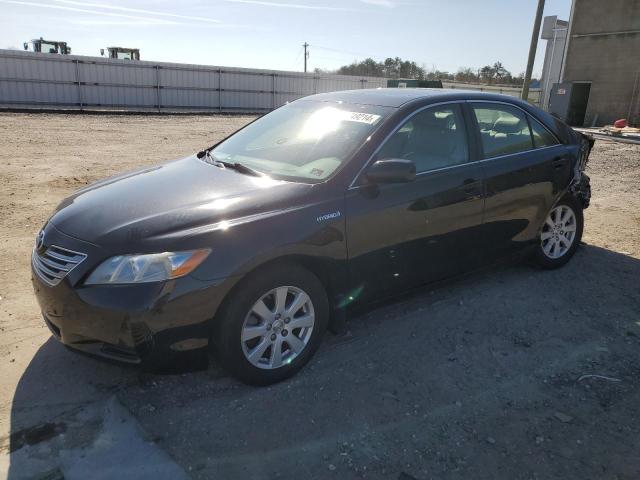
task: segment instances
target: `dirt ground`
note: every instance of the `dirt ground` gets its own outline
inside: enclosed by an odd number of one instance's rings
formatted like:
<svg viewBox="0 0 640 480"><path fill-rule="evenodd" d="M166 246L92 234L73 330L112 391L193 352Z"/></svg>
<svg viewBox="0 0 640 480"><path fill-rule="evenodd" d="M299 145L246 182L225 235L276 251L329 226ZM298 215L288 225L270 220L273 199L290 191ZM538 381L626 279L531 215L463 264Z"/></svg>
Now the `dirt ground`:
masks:
<svg viewBox="0 0 640 480"><path fill-rule="evenodd" d="M565 269L542 272L524 264L496 267L435 290L428 289L353 317L346 336L328 336L313 361L296 378L265 389L241 385L214 364L204 371L171 375L154 375L88 358L69 351L49 337L31 291L29 259L34 237L60 200L83 185L118 172L183 156L210 144L247 122L251 117L27 114L0 113L0 475L12 478L231 478L518 479L559 478L640 479L640 146L597 141L589 163L593 192L592 206L585 212L585 243Z"/></svg>

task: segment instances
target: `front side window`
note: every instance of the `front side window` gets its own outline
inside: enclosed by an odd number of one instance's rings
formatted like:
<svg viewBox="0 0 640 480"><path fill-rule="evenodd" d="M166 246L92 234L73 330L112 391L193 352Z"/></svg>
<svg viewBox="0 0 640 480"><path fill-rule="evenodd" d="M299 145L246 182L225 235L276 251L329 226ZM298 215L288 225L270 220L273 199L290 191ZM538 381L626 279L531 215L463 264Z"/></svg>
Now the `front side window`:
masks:
<svg viewBox="0 0 640 480"><path fill-rule="evenodd" d="M214 159L234 163L240 163L265 174L287 180L313 183L325 180L347 161L391 112L394 108L368 105L334 103L311 101L297 101L277 109L254 122L222 142L211 153Z"/></svg>
<svg viewBox="0 0 640 480"><path fill-rule="evenodd" d="M474 112L479 127L482 145L485 158L489 158L526 151L533 149L532 137L527 120L524 113L515 108L504 105L473 105Z"/></svg>
<svg viewBox="0 0 640 480"><path fill-rule="evenodd" d="M41 43L41 49L40 51L44 53L57 53L58 50L56 45L51 43L43 43L45 42Z"/></svg>
<svg viewBox="0 0 640 480"><path fill-rule="evenodd" d="M376 160L389 159L406 159L414 162L418 173L466 163L469 158L469 152L466 132L461 111L459 105L447 105L429 108L418 113L405 122L385 143L376 156Z"/></svg>

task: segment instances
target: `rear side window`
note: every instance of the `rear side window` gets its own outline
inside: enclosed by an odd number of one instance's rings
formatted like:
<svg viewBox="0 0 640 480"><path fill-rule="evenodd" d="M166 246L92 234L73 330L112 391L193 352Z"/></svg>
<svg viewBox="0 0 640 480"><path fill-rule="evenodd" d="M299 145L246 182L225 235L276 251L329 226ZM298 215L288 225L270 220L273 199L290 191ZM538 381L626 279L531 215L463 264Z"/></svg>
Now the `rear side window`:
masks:
<svg viewBox="0 0 640 480"><path fill-rule="evenodd" d="M422 111L413 116L400 127L386 142L377 155L377 159L407 159L413 161L418 173L466 163L469 157L469 153L465 126L459 105L452 104L429 108Z"/></svg>
<svg viewBox="0 0 640 480"><path fill-rule="evenodd" d="M529 115L529 119L535 148L539 148L556 145L559 143L554 136L539 122L535 119Z"/></svg>
<svg viewBox="0 0 640 480"><path fill-rule="evenodd" d="M519 110L505 105L475 105L473 108L479 128L485 158L517 153L533 149L532 137L525 114Z"/></svg>

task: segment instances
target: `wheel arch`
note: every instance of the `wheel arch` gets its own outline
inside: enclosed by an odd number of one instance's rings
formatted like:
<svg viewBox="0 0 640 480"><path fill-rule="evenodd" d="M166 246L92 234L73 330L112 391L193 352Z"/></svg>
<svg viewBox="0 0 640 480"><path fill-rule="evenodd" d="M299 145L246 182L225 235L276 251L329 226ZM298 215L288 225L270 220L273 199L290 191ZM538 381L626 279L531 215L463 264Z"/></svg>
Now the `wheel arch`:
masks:
<svg viewBox="0 0 640 480"><path fill-rule="evenodd" d="M348 273L345 261L341 261L324 257L319 257L301 254L288 254L261 262L244 273L227 293L217 310L213 318L214 328L218 324L219 317L225 310L225 305L233 296L236 290L242 287L243 283L253 276L258 274L262 271L280 265L295 265L306 269L319 279L325 290L330 308L329 329L333 331L341 330L340 322L344 321L343 312L340 306L343 294L347 289L347 283Z"/></svg>

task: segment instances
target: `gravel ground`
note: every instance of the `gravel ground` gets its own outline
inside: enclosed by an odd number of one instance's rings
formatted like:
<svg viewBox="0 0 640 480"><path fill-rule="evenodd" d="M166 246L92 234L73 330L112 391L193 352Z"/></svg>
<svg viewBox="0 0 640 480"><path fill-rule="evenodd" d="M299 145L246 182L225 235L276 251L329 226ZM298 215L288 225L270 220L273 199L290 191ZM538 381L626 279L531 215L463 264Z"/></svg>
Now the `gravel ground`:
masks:
<svg viewBox="0 0 640 480"><path fill-rule="evenodd" d="M114 458L115 471L145 472L145 459L161 458L166 472L181 471L194 478L415 478L514 479L559 478L640 479L640 216L640 146L597 141L588 169L593 189L592 205L585 213L584 245L564 269L548 272L521 265L498 266L434 290L428 289L353 317L346 336L328 336L311 364L292 380L264 389L242 386L214 364L205 370L175 375L153 375L71 353L48 336L29 285L29 254L35 235L59 200L83 185L118 172L188 154L246 123L251 117L24 114L0 113L0 474L14 478L73 478L97 472L84 459ZM112 449L126 444L127 455Z"/></svg>

